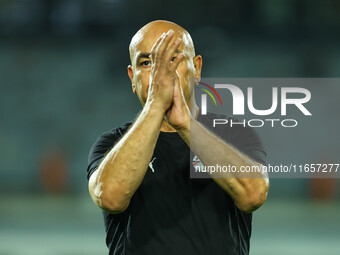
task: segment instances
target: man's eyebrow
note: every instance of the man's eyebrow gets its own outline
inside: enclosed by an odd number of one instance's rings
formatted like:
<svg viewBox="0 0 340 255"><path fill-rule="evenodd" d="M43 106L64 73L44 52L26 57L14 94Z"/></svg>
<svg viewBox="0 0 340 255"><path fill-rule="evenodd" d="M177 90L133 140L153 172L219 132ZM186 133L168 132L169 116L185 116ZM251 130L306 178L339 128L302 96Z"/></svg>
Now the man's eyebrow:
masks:
<svg viewBox="0 0 340 255"><path fill-rule="evenodd" d="M137 62L142 58L150 58L151 53L147 52L141 52L137 55L136 62Z"/></svg>
<svg viewBox="0 0 340 255"><path fill-rule="evenodd" d="M136 63L138 63L138 61L142 58L150 58L151 53L149 52L142 52L138 53L136 60ZM175 53L177 54L181 52L180 50L176 49Z"/></svg>

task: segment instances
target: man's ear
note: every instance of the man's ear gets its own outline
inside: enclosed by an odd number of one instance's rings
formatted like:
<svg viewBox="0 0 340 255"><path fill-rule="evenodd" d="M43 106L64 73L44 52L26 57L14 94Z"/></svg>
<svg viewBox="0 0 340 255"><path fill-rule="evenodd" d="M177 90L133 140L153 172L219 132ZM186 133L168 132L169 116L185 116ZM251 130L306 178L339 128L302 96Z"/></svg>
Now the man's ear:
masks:
<svg viewBox="0 0 340 255"><path fill-rule="evenodd" d="M201 55L198 55L194 57L193 60L194 65L195 69L195 79L196 83L200 82L201 78L202 61L202 59Z"/></svg>
<svg viewBox="0 0 340 255"><path fill-rule="evenodd" d="M133 74L132 66L130 64L127 69L129 78L130 78L132 86L133 93L136 94L136 88L134 83Z"/></svg>

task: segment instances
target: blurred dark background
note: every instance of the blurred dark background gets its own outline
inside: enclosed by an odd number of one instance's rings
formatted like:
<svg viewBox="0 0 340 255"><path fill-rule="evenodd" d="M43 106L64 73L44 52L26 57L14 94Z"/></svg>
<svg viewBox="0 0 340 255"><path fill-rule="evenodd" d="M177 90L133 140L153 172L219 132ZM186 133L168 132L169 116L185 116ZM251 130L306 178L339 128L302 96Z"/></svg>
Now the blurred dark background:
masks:
<svg viewBox="0 0 340 255"><path fill-rule="evenodd" d="M126 69L129 63L128 46L131 38L141 26L155 19L163 19L175 22L187 29L192 36L197 53L203 56L203 77L338 77L340 73L340 0L252 0L198 1L80 0L0 0L0 210L1 219L0 240L0 254L105 254L104 229L99 210L92 203L87 192L86 168L89 149L99 134L133 119L141 108L138 100L132 92ZM272 180L268 203L254 215L254 229L251 254L319 254L327 248L330 254L339 254L340 247L337 241L340 236L338 216L340 212L338 181L334 180L319 183L308 179L283 180ZM320 160L339 160L337 147L319 148L316 144L314 154L309 156L310 162ZM268 161L287 151L292 151L292 145L283 141L278 152L270 151ZM268 136L264 141L267 148L277 147ZM305 139L298 133L292 133L293 139ZM340 93L339 87L334 90L333 95ZM334 101L334 109L339 109L338 103ZM320 130L314 130L315 134L319 134Z"/></svg>

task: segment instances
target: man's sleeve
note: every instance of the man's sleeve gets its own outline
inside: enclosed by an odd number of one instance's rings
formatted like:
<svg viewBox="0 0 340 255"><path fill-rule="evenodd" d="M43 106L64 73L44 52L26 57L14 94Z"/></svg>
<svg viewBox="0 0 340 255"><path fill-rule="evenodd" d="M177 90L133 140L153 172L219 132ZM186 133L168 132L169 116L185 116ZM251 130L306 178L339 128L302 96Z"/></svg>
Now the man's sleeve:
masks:
<svg viewBox="0 0 340 255"><path fill-rule="evenodd" d="M241 127L237 129L232 138L232 142L231 143L241 151L254 160L264 165L266 165L266 153L263 145L259 136L255 130L254 128L248 127Z"/></svg>
<svg viewBox="0 0 340 255"><path fill-rule="evenodd" d="M97 168L101 162L103 158L109 151L120 137L116 134L112 132L106 132L99 136L93 145L90 151L88 159L87 176L88 181L89 179L92 174Z"/></svg>

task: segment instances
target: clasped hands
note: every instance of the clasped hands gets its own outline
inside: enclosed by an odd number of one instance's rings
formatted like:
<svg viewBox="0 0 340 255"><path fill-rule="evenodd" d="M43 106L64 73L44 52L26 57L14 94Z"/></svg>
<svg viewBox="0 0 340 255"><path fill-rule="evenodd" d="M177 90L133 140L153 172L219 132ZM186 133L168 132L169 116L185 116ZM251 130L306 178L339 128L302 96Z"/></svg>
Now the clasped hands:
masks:
<svg viewBox="0 0 340 255"><path fill-rule="evenodd" d="M169 30L168 32L161 35L153 46L151 52L151 69L147 101L155 103L160 110L164 112L164 118L171 126L177 130L189 128L190 124L190 111L184 95L179 74L177 70L184 58L183 54L180 50L182 40L180 36L175 39L172 43L170 43L174 36L174 30Z"/></svg>

